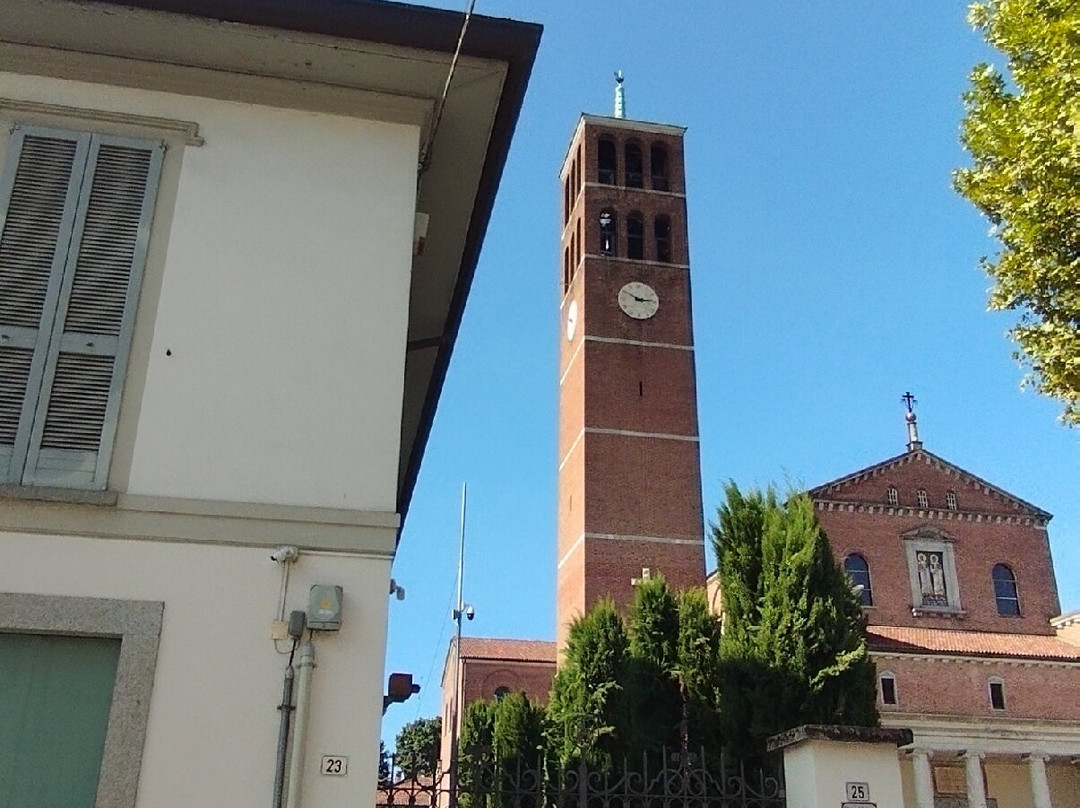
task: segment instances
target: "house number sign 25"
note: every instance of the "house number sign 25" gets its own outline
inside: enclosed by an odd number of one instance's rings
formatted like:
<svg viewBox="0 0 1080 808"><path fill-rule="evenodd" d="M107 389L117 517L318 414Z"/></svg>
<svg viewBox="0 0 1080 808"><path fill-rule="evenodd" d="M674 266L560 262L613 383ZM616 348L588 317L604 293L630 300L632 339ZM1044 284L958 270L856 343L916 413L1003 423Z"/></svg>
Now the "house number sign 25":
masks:
<svg viewBox="0 0 1080 808"><path fill-rule="evenodd" d="M331 776L346 776L348 767L348 757L340 756L327 755L321 757L320 774Z"/></svg>
<svg viewBox="0 0 1080 808"><path fill-rule="evenodd" d="M870 796L868 783L862 782L846 782L847 800L851 802L869 802Z"/></svg>
<svg viewBox="0 0 1080 808"><path fill-rule="evenodd" d="M846 794L847 800L841 804L841 808L876 808L876 805L870 801L870 792L868 783L864 782L846 782Z"/></svg>

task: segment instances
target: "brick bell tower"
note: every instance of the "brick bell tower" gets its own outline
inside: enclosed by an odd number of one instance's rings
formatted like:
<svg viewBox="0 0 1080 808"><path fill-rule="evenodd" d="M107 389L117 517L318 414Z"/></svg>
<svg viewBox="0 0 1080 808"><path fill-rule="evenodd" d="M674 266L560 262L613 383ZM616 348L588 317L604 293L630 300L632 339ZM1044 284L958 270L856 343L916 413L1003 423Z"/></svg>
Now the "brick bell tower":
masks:
<svg viewBox="0 0 1080 808"><path fill-rule="evenodd" d="M634 579L659 571L676 590L705 584L705 560L683 153L684 128L624 119L620 74L615 117L581 116L562 169L561 316L558 520L557 635L561 653L569 623L599 599L609 595L622 608L632 600Z"/></svg>

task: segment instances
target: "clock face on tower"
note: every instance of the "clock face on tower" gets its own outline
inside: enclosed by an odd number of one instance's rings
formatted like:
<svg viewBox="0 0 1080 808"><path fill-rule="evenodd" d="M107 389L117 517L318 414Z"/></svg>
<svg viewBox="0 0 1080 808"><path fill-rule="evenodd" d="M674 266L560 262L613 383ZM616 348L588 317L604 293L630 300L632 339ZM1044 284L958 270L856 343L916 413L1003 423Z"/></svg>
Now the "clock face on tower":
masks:
<svg viewBox="0 0 1080 808"><path fill-rule="evenodd" d="M642 282L633 281L623 285L618 294L618 303L623 312L631 318L643 320L651 318L657 312L659 305L659 297L653 288Z"/></svg>

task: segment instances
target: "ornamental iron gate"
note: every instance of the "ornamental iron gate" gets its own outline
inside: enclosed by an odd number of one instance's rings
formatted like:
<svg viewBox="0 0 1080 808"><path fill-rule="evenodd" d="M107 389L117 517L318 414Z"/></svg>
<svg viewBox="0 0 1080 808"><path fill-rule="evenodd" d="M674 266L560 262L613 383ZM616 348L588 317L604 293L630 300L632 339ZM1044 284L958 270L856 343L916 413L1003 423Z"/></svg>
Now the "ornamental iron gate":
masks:
<svg viewBox="0 0 1080 808"><path fill-rule="evenodd" d="M627 766L593 771L583 763L572 769L555 771L555 767L524 768L516 764L513 768L492 763L479 766L462 766L453 781L447 772L425 777L395 780L393 770L390 781L379 785L375 808L786 808L782 762L777 755L763 768L750 768L721 754L718 758L694 753L664 753L660 766L649 766L647 758L639 769Z"/></svg>

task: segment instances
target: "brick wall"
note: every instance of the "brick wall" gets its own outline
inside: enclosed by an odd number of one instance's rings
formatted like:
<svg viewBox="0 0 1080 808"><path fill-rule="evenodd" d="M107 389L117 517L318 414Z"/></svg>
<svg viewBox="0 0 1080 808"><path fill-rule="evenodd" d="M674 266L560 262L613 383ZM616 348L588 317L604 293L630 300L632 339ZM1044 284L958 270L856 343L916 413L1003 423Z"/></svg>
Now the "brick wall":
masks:
<svg viewBox="0 0 1080 808"><path fill-rule="evenodd" d="M1080 664L1054 665L1032 662L1009 662L968 658L924 657L872 654L879 673L889 672L896 676L898 705L894 707L881 705L879 696L879 707L883 714L899 712L906 713L1071 721L1080 721ZM998 677L1004 685L1005 711L991 708L988 682L991 677Z"/></svg>

